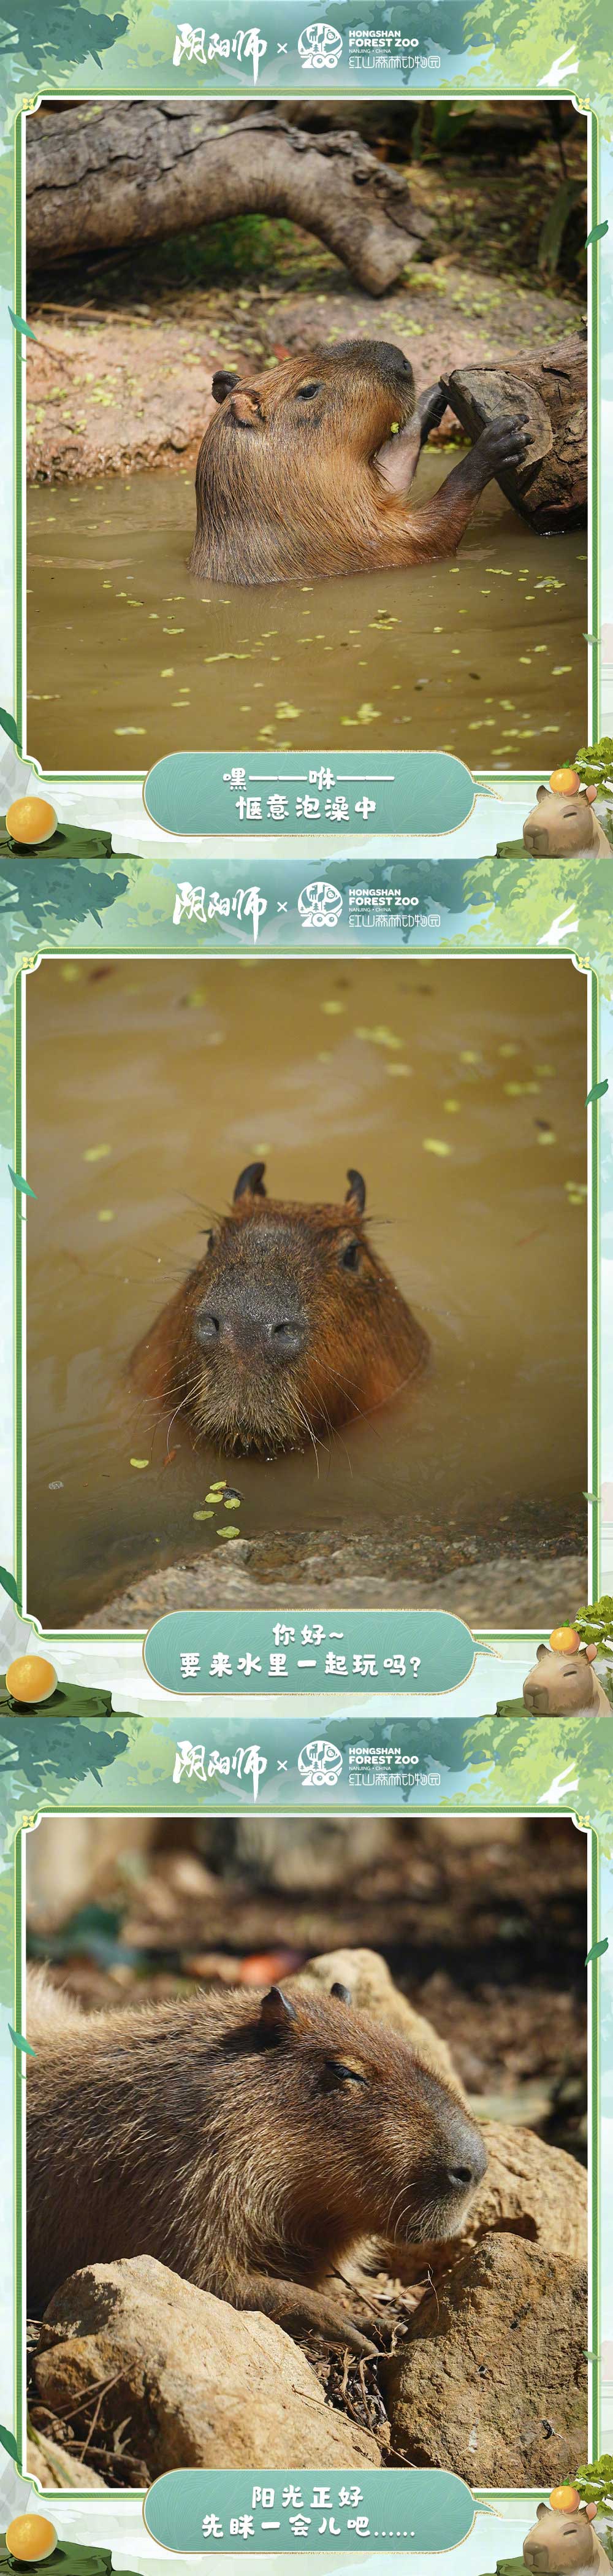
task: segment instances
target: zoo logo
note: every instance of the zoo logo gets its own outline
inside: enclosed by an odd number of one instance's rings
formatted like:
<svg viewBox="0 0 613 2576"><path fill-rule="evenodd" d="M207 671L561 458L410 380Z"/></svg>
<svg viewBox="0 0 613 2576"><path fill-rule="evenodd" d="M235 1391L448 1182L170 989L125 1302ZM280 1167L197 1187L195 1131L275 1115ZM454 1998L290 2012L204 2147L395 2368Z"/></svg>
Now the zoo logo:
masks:
<svg viewBox="0 0 613 2576"><path fill-rule="evenodd" d="M298 1768L301 1775L303 1788L328 1788L335 1785L342 1771L343 1757L337 1746L325 1739L319 1739L307 1744L298 1756Z"/></svg>
<svg viewBox="0 0 613 2576"><path fill-rule="evenodd" d="M343 37L335 27L325 22L316 22L304 29L298 40L298 50L305 70L327 71L335 67L341 56L343 45Z"/></svg>
<svg viewBox="0 0 613 2576"><path fill-rule="evenodd" d="M329 881L314 881L303 889L298 899L298 908L304 929L326 930L335 926L342 912L343 896L336 886Z"/></svg>

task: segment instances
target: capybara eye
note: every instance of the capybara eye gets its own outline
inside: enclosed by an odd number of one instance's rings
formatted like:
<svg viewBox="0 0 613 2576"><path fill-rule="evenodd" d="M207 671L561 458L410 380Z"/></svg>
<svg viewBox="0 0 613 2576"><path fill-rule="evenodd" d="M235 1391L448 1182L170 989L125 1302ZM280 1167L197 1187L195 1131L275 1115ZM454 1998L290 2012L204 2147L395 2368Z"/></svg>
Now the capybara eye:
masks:
<svg viewBox="0 0 613 2576"><path fill-rule="evenodd" d="M327 2069L342 2081L357 2083L363 2086L367 2084L367 2077L355 2068L336 2060L325 2061Z"/></svg>
<svg viewBox="0 0 613 2576"><path fill-rule="evenodd" d="M360 1257L360 1245L357 1240L353 1240L343 1247L340 1257L341 1265L354 1272L358 1270Z"/></svg>
<svg viewBox="0 0 613 2576"><path fill-rule="evenodd" d="M298 389L296 395L296 400L309 400L317 394L321 389L321 383L313 381L306 384Z"/></svg>
<svg viewBox="0 0 613 2576"><path fill-rule="evenodd" d="M211 1228L208 1232L207 1237L207 1250L211 1251L214 1247L217 1240L217 1233L215 1228Z"/></svg>

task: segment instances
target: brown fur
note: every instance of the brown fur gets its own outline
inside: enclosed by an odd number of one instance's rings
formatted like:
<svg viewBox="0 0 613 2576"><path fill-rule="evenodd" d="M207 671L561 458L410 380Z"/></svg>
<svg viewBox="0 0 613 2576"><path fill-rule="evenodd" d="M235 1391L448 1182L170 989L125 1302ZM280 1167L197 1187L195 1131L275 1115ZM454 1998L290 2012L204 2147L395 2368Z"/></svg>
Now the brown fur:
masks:
<svg viewBox="0 0 613 2576"><path fill-rule="evenodd" d="M343 1423L377 1410L423 1369L429 1348L427 1337L370 1242L363 1224L364 1183L350 1173L350 1190L343 1204L304 1205L267 1199L262 1186L263 1165L253 1165L242 1178L230 1212L210 1234L208 1251L164 1309L134 1354L131 1365L136 1385L160 1404L183 1407L199 1435L225 1453L256 1451L267 1456L302 1447Z"/></svg>
<svg viewBox="0 0 613 2576"><path fill-rule="evenodd" d="M523 2547L524 2564L538 2576L582 2576L588 2569L593 2576L610 2576L610 2562L599 2534L595 2530L593 2522L588 2521L585 2510L566 2513L550 2507L543 2502L537 2507L537 2519L526 2537Z"/></svg>
<svg viewBox="0 0 613 2576"><path fill-rule="evenodd" d="M611 1702L600 1678L583 1652L567 1653L550 1649L542 1643L538 1647L536 1661L526 1678L523 1688L524 1703L532 1714L549 1716L590 1710L596 1715L612 1716Z"/></svg>
<svg viewBox="0 0 613 2576"><path fill-rule="evenodd" d="M425 563L454 551L490 475L524 459L525 435L518 423L494 421L432 499L416 511L407 511L407 497L423 441L444 412L446 397L440 386L431 387L416 406L412 367L400 349L381 340L354 339L329 348L319 346L258 376L219 371L212 384L219 411L204 433L196 471L197 528L189 568L202 579L252 585Z"/></svg>
<svg viewBox="0 0 613 2576"><path fill-rule="evenodd" d="M481 2138L457 2096L395 2032L341 2000L344 1990L320 1996L295 1987L291 2002L274 1988L267 1997L233 1990L86 2017L52 1990L38 1970L29 1981L27 2030L36 2052L27 2069L27 2208L29 2309L39 2315L60 2283L82 2266L148 2254L237 2307L259 2307L285 2325L311 2326L364 2349L364 2338L315 2286L334 2271L358 2237L375 2233L407 2242L455 2232L487 2161Z"/></svg>

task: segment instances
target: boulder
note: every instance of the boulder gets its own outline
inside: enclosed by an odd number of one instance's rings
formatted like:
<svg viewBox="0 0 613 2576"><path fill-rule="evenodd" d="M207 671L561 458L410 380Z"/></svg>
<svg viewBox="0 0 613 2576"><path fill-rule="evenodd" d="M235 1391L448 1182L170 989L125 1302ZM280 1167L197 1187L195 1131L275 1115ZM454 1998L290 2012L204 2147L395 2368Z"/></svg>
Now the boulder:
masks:
<svg viewBox="0 0 613 2576"><path fill-rule="evenodd" d="M413 2283L427 2272L438 2283L467 2249L489 2239L492 2234L509 2234L580 2263L587 2261L588 2223L588 2183L586 2171L572 2156L543 2142L532 2130L490 2122L482 2124L489 2159L486 2173L457 2238L405 2248L394 2248L394 2274L405 2283Z"/></svg>
<svg viewBox="0 0 613 2576"><path fill-rule="evenodd" d="M547 2489L567 2477L568 2462L587 2457L587 2275L583 2266L506 2235L494 2236L466 2254L448 2278L425 2296L409 2322L407 2339L400 2350L379 2364L379 2376L390 2414L393 2451L406 2464L451 2469L474 2488Z"/></svg>
<svg viewBox="0 0 613 2576"><path fill-rule="evenodd" d="M447 2044L436 2032L431 2024L395 1986L386 1962L380 1954L367 1948L343 1948L310 1959L300 1974L300 1982L317 1982L329 1991L336 1980L346 1986L356 2007L372 2013L374 2017L393 2027L413 2045L425 2062L460 2094L462 2090Z"/></svg>
<svg viewBox="0 0 613 2576"><path fill-rule="evenodd" d="M151 2479L175 2467L248 2468L361 2470L381 2464L376 2440L327 2404L317 2376L299 2347L272 2321L255 2311L241 2312L191 2284L148 2256L84 2269L66 2282L50 2303L43 2323L43 2346L35 2365L37 2391L46 2406L67 2411L88 2392L111 2382L103 2401L103 2424L109 2432L129 2419L131 2451L144 2460Z"/></svg>

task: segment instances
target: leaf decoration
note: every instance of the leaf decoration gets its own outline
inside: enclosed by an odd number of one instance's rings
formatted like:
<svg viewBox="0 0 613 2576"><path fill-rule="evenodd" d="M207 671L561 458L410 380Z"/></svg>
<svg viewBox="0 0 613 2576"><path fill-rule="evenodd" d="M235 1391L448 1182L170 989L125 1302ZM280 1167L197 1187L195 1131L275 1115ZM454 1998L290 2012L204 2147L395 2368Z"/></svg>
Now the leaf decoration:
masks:
<svg viewBox="0 0 613 2576"><path fill-rule="evenodd" d="M15 2463L18 2463L19 2457L18 2445L14 2436L4 2425L0 2424L0 2443Z"/></svg>
<svg viewBox="0 0 613 2576"><path fill-rule="evenodd" d="M9 1176L14 1188L18 1193L29 1195L35 1198L36 1194L31 1186L24 1177L9 1166Z"/></svg>
<svg viewBox="0 0 613 2576"><path fill-rule="evenodd" d="M24 2035L9 2025L9 2035L16 2050L20 2053L26 2053L34 2056L36 2053L32 2044L28 2042Z"/></svg>
<svg viewBox="0 0 613 2576"><path fill-rule="evenodd" d="M37 335L29 324L19 315L9 308L9 318L17 335L26 337L34 341L37 339Z"/></svg>
<svg viewBox="0 0 613 2576"><path fill-rule="evenodd" d="M19 1608L19 1593L17 1584L15 1578L7 1569L0 1565L0 1584L7 1594L13 1601Z"/></svg>
<svg viewBox="0 0 613 2576"><path fill-rule="evenodd" d="M608 220L605 219L593 227L586 238L586 248L604 238L609 231Z"/></svg>
<svg viewBox="0 0 613 2576"><path fill-rule="evenodd" d="M590 1105L604 1096L607 1092L609 1087L608 1078L604 1079L594 1084L586 1097L586 1105Z"/></svg>
<svg viewBox="0 0 613 2576"><path fill-rule="evenodd" d="M20 749L18 729L14 717L5 709L0 707L0 725L9 738L10 738L18 749Z"/></svg>
<svg viewBox="0 0 613 2576"><path fill-rule="evenodd" d="M586 1965L604 1955L608 1949L608 1937L606 1936L593 1944L586 1957L585 1963Z"/></svg>

